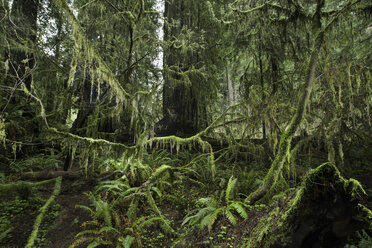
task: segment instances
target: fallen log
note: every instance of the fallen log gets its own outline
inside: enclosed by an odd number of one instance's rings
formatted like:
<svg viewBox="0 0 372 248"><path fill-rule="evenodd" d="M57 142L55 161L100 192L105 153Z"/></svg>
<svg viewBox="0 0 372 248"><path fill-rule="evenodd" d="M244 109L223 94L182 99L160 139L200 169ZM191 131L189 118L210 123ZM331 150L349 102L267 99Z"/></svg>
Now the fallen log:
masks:
<svg viewBox="0 0 372 248"><path fill-rule="evenodd" d="M55 177L51 179L38 182L32 182L18 181L13 183L1 184L0 185L0 197L3 196L9 196L13 194L19 195L21 199L27 199L31 194L33 188L47 184L48 184L55 181Z"/></svg>
<svg viewBox="0 0 372 248"><path fill-rule="evenodd" d="M44 205L40 208L39 213L35 221L32 232L25 247L28 248L34 247L34 244L38 234L39 228L44 217L45 213L58 195L61 189L62 177L58 177L56 180L55 185L53 192L51 196Z"/></svg>
<svg viewBox="0 0 372 248"><path fill-rule="evenodd" d="M77 179L85 177L84 171L83 170L79 170L77 171L47 171L29 172L25 172L20 174L19 177L20 180L45 180L55 178L60 176L66 179Z"/></svg>

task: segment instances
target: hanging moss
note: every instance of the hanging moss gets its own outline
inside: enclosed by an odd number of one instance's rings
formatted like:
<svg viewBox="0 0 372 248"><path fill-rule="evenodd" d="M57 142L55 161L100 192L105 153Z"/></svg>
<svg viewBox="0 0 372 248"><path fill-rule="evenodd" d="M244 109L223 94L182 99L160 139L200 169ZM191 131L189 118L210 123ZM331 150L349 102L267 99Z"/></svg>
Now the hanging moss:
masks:
<svg viewBox="0 0 372 248"><path fill-rule="evenodd" d="M65 12L67 17L72 24L73 36L75 42L75 46L74 50L69 79L69 83L71 84L75 75L78 61L80 59L88 65L84 66L89 69L92 76L92 84L96 80L99 88L100 82L105 82L110 85L114 92L117 102L123 102L128 103L128 99L130 98L130 94L123 88L121 84L116 78L114 74L107 65L102 58L96 51L91 43L85 34L77 19L68 5L65 0L54 0L57 6L59 6L63 12ZM93 65L97 65L96 67Z"/></svg>

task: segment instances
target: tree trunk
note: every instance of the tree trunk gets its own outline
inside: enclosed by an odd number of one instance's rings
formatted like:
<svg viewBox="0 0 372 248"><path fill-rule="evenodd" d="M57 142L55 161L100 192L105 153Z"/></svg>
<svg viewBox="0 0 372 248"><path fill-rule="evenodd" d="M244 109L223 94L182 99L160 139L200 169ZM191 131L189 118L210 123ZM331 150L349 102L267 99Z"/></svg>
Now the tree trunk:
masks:
<svg viewBox="0 0 372 248"><path fill-rule="evenodd" d="M39 3L39 0L14 0L12 7L12 16L14 23L20 29L17 29L17 33L14 37L15 42L26 46L27 48L32 50L36 43L37 37L37 15ZM31 91L32 75L29 71L36 65L35 57L33 53L24 49L19 49L15 50L11 50L8 56L14 67L10 67L11 74L19 80L23 82L29 91Z"/></svg>
<svg viewBox="0 0 372 248"><path fill-rule="evenodd" d="M281 136L278 151L271 166L269 171L265 177L263 184L258 189L248 196L247 200L252 204L254 203L263 197L270 191L280 178L282 174L284 163L286 162L289 152L292 140L303 118L313 88L315 71L317 64L319 52L324 39L324 30L321 30L320 15L320 10L324 3L323 1L319 1L322 3L317 5L317 11L314 17L313 23L314 27L314 43L306 75L306 84L298 100L297 106L297 110L286 130ZM317 34L315 31L321 31Z"/></svg>
<svg viewBox="0 0 372 248"><path fill-rule="evenodd" d="M157 124L156 131L157 135L166 135L191 136L202 129L204 123L201 120L203 115L202 110L202 101L193 90L194 83L191 77L189 83L184 82L183 73L191 69L191 66L199 60L197 56L191 54L186 56L179 51L173 44L168 47L164 48L164 67L163 106L163 119ZM181 33L182 28L194 29L198 29L198 16L191 17L192 10L191 1L185 1L178 0L170 2L165 1L165 17L169 21L164 23L164 40L170 42ZM179 22L178 26L168 25L174 20ZM184 14L189 11L188 15Z"/></svg>

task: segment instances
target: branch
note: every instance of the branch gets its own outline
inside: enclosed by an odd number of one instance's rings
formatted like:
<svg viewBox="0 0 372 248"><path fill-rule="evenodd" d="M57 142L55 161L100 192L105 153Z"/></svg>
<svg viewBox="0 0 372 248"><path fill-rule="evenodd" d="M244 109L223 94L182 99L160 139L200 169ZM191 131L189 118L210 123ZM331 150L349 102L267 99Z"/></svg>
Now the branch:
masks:
<svg viewBox="0 0 372 248"><path fill-rule="evenodd" d="M66 138L71 138L82 141L92 144L99 144L104 145L121 147L127 149L134 149L138 146L128 146L124 144L120 143L113 142L103 139L96 139L88 137L84 137L80 136L67 132L60 131L55 128L52 128L52 127L47 130L53 133L57 134L61 137Z"/></svg>

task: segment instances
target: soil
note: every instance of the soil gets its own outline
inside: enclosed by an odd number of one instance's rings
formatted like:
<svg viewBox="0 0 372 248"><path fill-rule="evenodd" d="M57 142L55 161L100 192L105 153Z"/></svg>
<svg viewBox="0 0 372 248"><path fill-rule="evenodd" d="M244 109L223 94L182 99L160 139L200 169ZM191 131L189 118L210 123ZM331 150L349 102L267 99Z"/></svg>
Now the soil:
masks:
<svg viewBox="0 0 372 248"><path fill-rule="evenodd" d="M89 200L85 193L87 193L92 190L92 185L86 182L78 185L76 185L76 182L69 180L65 180L63 183L61 192L57 199L57 203L61 205L61 210L60 210L58 218L53 226L49 231L47 236L48 244L43 247L64 248L69 247L73 243L75 239L76 234L84 230L81 224L90 219L88 211L77 206L80 205L89 205Z"/></svg>

